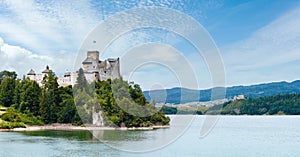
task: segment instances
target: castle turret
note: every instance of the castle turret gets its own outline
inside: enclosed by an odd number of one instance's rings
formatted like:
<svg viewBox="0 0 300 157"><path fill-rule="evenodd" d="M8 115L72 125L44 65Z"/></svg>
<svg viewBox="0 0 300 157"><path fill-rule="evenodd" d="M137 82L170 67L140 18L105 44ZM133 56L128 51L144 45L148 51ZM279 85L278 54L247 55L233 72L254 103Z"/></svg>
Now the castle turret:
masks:
<svg viewBox="0 0 300 157"><path fill-rule="evenodd" d="M26 74L29 75L36 75L35 71L32 69Z"/></svg>
<svg viewBox="0 0 300 157"><path fill-rule="evenodd" d="M27 78L28 76L30 80L35 80L36 73L35 72L32 68L27 74Z"/></svg>
<svg viewBox="0 0 300 157"><path fill-rule="evenodd" d="M48 74L50 71L49 66L47 64L46 69L41 73Z"/></svg>

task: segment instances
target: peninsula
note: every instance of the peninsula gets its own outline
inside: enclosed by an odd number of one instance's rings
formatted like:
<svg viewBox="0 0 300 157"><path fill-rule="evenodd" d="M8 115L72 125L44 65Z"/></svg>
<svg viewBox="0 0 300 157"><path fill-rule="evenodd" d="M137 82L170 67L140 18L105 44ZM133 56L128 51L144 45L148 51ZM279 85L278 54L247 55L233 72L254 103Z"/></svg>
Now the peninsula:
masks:
<svg viewBox="0 0 300 157"><path fill-rule="evenodd" d="M64 77L57 77L54 73L48 66L41 74L37 74L31 69L27 76L21 80L17 79L17 76L15 72L4 71L0 72L0 129L26 128L28 129L14 129L17 130L52 129L81 129L85 130L94 129L121 129L125 130L140 129L151 129L168 127L170 119L162 112L155 108L155 103L149 103L144 96L139 85L123 80L119 71L119 59L108 59L103 61L99 60L99 52L95 51L89 51L86 58L82 63L82 68L75 72L66 73Z"/></svg>

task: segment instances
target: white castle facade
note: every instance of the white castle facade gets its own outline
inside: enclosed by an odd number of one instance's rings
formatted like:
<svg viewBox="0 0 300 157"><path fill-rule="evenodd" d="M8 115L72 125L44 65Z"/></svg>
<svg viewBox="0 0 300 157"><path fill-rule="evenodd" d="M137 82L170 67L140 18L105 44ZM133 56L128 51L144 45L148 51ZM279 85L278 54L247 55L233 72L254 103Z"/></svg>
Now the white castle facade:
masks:
<svg viewBox="0 0 300 157"><path fill-rule="evenodd" d="M97 51L89 51L88 50L86 59L82 62L82 68L84 72L84 74L88 82L92 82L94 81L112 79L120 78L120 62L119 58L109 58L103 61L99 60L99 52ZM74 72L67 72L62 76L58 76L58 80L57 81L60 87L61 86L65 86L72 85L76 84L78 73L78 71ZM42 81L45 76L49 74L50 70L49 66L46 66L46 69L39 74L36 74L34 70L32 69L28 72L27 76L30 80L34 80L41 85L42 85Z"/></svg>

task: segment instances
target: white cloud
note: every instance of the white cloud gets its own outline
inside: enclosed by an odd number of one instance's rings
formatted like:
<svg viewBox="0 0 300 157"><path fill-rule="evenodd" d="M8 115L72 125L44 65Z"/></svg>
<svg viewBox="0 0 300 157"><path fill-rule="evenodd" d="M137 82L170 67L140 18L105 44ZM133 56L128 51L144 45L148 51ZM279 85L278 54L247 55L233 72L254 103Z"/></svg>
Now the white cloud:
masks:
<svg viewBox="0 0 300 157"><path fill-rule="evenodd" d="M286 13L277 19L253 33L249 38L231 45L222 49L224 60L226 66L228 79L230 84L246 84L260 82L283 80L288 80L299 79L300 75L296 73L287 77L287 72L280 68L280 65L285 65L295 61L299 61L300 59L300 7ZM290 66L290 70L289 73L298 67ZM269 71L268 76L264 76L268 70Z"/></svg>
<svg viewBox="0 0 300 157"><path fill-rule="evenodd" d="M39 73L44 69L46 65L49 65L51 69L53 69L58 75L62 75L67 69L72 70L73 66L74 57L73 53L61 52L55 55L56 56L50 55L41 55L33 53L30 51L26 49L19 46L16 46L10 45L4 42L3 46L1 47L0 56L0 71L5 70L16 71L20 79L22 76L27 74L27 73L30 69L34 69L37 73Z"/></svg>
<svg viewBox="0 0 300 157"><path fill-rule="evenodd" d="M136 59L149 60L155 60L167 62L174 62L179 61L179 57L181 57L180 52L178 52L174 51L174 48L167 46L161 46L161 44L153 43L148 43L140 47L137 47L137 48L133 50L136 51L136 54L141 54L138 56L133 57Z"/></svg>
<svg viewBox="0 0 300 157"><path fill-rule="evenodd" d="M73 70L74 62L76 55L77 49L79 49L81 43L87 34L100 20L101 14L92 11L89 1L54 1L40 2L31 0L23 1L6 0L0 2L1 7L5 9L0 16L0 36L5 42L1 49L0 64L0 70L13 70L17 72L20 77L28 72L32 68L38 73L44 69L47 64L59 75L61 75L67 70Z"/></svg>
<svg viewBox="0 0 300 157"><path fill-rule="evenodd" d="M2 47L4 43L2 42L4 42L2 38L0 36L0 47Z"/></svg>
<svg viewBox="0 0 300 157"><path fill-rule="evenodd" d="M48 1L43 3L39 3L32 0L30 1L4 1L7 10L6 14L0 15L0 34L3 34L6 40L13 44L23 45L28 49L35 51L42 54L54 53L61 50L74 50L78 49L80 44L88 32L99 22L99 18L91 11L88 1L63 2L61 1Z"/></svg>

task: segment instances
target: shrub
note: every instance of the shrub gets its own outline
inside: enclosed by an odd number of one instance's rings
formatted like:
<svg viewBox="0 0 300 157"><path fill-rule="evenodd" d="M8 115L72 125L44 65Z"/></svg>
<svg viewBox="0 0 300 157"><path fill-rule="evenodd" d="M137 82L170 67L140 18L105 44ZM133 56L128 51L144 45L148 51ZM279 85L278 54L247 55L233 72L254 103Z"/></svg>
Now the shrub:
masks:
<svg viewBox="0 0 300 157"><path fill-rule="evenodd" d="M21 128L25 128L25 124L21 122L12 122L0 121L0 129L6 129Z"/></svg>
<svg viewBox="0 0 300 157"><path fill-rule="evenodd" d="M5 114L1 115L1 119L8 122L21 122L21 117L17 114L13 112L6 112L8 113L3 113Z"/></svg>

